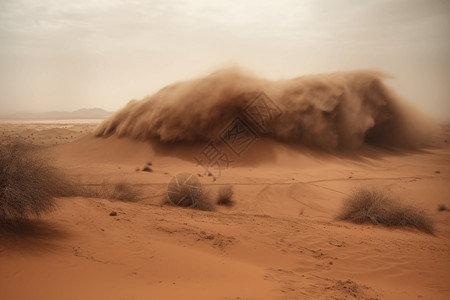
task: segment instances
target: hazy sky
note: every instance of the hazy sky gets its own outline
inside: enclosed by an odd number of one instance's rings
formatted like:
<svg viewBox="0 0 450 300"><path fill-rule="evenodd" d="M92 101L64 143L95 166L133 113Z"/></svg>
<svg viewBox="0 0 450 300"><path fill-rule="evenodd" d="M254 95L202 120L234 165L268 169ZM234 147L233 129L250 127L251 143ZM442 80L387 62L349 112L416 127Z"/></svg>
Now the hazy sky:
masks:
<svg viewBox="0 0 450 300"><path fill-rule="evenodd" d="M58 110L73 110L85 107L99 107L109 110L117 110L133 98L139 99L173 82L203 75L220 67L236 64L265 77L276 79L293 77L306 74L368 68L375 68L395 76L387 82L403 96L426 113L441 118L450 117L450 0L331 0L327 1L309 0L298 1L288 0L264 1L260 0L218 1L168 1L70 0L66 1L50 0L0 0L0 113Z"/></svg>

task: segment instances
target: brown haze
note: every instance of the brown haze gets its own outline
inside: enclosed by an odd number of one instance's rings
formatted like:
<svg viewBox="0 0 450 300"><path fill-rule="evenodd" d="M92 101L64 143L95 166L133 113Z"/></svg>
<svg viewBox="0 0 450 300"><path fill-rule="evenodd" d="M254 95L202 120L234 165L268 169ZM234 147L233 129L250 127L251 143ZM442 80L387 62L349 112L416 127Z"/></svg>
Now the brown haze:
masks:
<svg viewBox="0 0 450 300"><path fill-rule="evenodd" d="M96 136L105 136L114 135L141 140L156 138L163 142L194 142L214 139L235 116L246 117L240 113L262 90L283 110L282 116L266 124L267 135L278 140L321 148L326 150L341 149L357 149L364 143L382 146L414 147L424 142L429 126L419 115L405 105L382 81L386 75L379 72L366 70L297 77L289 80L270 81L236 68L230 68L217 71L205 77L169 85L156 93L139 101L132 100L122 109L101 124L96 131Z"/></svg>
<svg viewBox="0 0 450 300"><path fill-rule="evenodd" d="M0 300L198 299L319 300L339 299L378 300L450 300L450 0L266 0L219 1L161 0L108 1L104 0L4 0L0 2ZM262 129L247 111L265 94L279 109ZM262 138L250 140L229 125L238 116ZM207 148L213 140L218 148Z"/></svg>

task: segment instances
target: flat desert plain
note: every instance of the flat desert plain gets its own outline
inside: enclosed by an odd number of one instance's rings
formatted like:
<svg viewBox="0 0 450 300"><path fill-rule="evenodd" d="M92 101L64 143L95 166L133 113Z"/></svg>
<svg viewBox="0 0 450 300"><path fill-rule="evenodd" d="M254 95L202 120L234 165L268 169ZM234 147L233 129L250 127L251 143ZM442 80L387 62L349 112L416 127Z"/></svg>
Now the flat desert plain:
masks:
<svg viewBox="0 0 450 300"><path fill-rule="evenodd" d="M40 146L59 168L83 185L100 185L106 182L125 182L139 190L142 195L141 201L131 202L96 198L68 197L57 199L58 210L32 221L30 228L18 233L1 230L0 235L0 299L450 299L450 211L438 211L439 204L450 208L450 144L450 128L442 125L427 148L405 152L368 148L357 156L351 156L294 150L281 144L260 139L250 147L240 161L222 172L215 181L191 160L200 148L163 146L114 136L97 138L92 133L97 123L3 121L0 127L2 141L19 138ZM336 220L343 199L358 187L373 187L390 192L405 203L416 206L432 219L435 226L435 234L428 234L413 228L399 228L368 224L357 224ZM233 185L233 206L216 206L216 211L204 211L161 204L167 192L167 184L174 175L184 172L194 173L213 197L222 186ZM137 171L151 162L152 172Z"/></svg>

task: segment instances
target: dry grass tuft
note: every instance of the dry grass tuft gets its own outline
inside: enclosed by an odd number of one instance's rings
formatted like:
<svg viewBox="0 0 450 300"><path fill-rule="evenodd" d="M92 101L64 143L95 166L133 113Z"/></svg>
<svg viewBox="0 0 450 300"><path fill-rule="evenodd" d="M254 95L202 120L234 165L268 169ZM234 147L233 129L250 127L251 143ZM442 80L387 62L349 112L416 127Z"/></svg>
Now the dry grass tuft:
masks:
<svg viewBox="0 0 450 300"><path fill-rule="evenodd" d="M36 148L29 145L17 142L0 146L0 222L5 223L18 223L33 217L37 217L56 208L54 197L68 196L74 192L74 186L54 167L49 163L49 159L43 156Z"/></svg>
<svg viewBox="0 0 450 300"><path fill-rule="evenodd" d="M93 187L91 186L87 187L75 183L70 180L56 168L50 164L50 159L44 156L38 148L30 145L19 142L13 142L13 143L0 146L0 223L7 224L18 224L26 221L33 217L38 217L45 213L53 211L56 207L55 197L66 197L75 196L114 199L124 201L136 201L140 200L140 193L130 185L124 182L113 184L104 183L98 186Z"/></svg>
<svg viewBox="0 0 450 300"><path fill-rule="evenodd" d="M98 185L80 187L82 186L80 185L77 192L74 196L78 196L90 198L99 198L113 200L118 200L126 202L136 202L142 200L141 192L130 184L123 181L115 183L108 183L106 181Z"/></svg>
<svg viewBox="0 0 450 300"><path fill-rule="evenodd" d="M167 193L163 202L163 204L170 204L176 206L185 207L208 211L216 210L211 200L210 193L203 188L200 182L197 177L193 174L187 173L180 173L173 177L169 183L167 187Z"/></svg>
<svg viewBox="0 0 450 300"><path fill-rule="evenodd" d="M210 192L204 189L203 189L201 195L196 203L192 208L204 211L215 211L215 206L214 206Z"/></svg>
<svg viewBox="0 0 450 300"><path fill-rule="evenodd" d="M195 200L194 204L188 205L183 205L183 202L178 205L177 205L171 201L169 199L168 195L166 194L162 202L163 205L168 205L175 206L184 207L201 210L204 211L214 211L216 210L212 200L211 201L211 196L209 191L202 189L201 193L198 194Z"/></svg>
<svg viewBox="0 0 450 300"><path fill-rule="evenodd" d="M356 223L365 223L382 224L386 226L405 227L414 227L424 232L432 234L434 230L432 222L422 211L410 206L406 206L399 202L394 200L384 192L375 190L363 189L359 189L345 199L344 203L338 216L338 220L344 220Z"/></svg>
<svg viewBox="0 0 450 300"><path fill-rule="evenodd" d="M233 190L233 186L229 185L222 187L218 190L217 201L215 202L219 205L231 206L233 203L233 202L232 198L234 193Z"/></svg>

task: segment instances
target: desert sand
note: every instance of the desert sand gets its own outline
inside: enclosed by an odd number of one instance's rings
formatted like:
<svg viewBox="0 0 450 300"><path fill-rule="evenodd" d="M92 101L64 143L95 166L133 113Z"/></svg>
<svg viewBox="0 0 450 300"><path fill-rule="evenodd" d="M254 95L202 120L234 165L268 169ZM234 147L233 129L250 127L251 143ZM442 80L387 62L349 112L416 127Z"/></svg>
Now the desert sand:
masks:
<svg viewBox="0 0 450 300"><path fill-rule="evenodd" d="M139 127L155 130L125 117L134 127L129 132L115 133L121 125L110 125L128 113L126 108L104 123L76 124L70 121L29 123L5 121L0 126L2 142L16 137L40 146L53 160L57 167L81 184L95 186L103 183L124 181L141 191L143 199L134 203L106 199L75 197L57 199L58 210L32 222L29 228L18 234L0 230L0 299L450 299L450 211L438 211L439 204L450 208L450 127L442 125L428 137L426 145L412 149L401 149L364 144L355 152L352 147L358 143L359 132L349 137L350 151L329 151L329 145L315 140L307 147L294 145L278 140L276 134L284 135L279 128L274 127L275 138L258 138L233 165L221 171L220 176L208 176L193 158L206 143L162 142L133 136ZM435 234L427 234L416 229L344 222L336 219L344 198L359 187L374 187L393 194L405 203L420 208L435 224ZM214 197L220 187L232 185L234 189L234 206L216 206L216 211L202 211L162 204L167 192L167 184L174 175L184 172L193 173ZM177 133L166 128L163 132L168 139L177 139ZM152 172L139 171L151 161ZM333 111L322 102L321 107L328 111ZM314 130L329 130L323 126ZM150 118L141 117L144 123Z"/></svg>
<svg viewBox="0 0 450 300"><path fill-rule="evenodd" d="M159 205L171 176L180 172L203 173L189 160L157 154L150 144L117 137L98 139L88 132L73 142L47 148L58 161L58 166L90 185L106 180L124 180L141 189L146 196L140 203L126 203L104 199L58 198L59 210L35 221L33 229L18 236L3 231L0 236L0 299L378 299L447 299L450 295L450 212L436 210L440 203L449 207L449 148L450 129L442 126L432 146L420 151L408 153L373 152L355 159L328 155L317 156L294 153L280 146L271 150L278 153L274 161L244 165L225 170L215 183L209 176L199 177L203 184L213 191L221 185L232 184L235 190L235 205L209 212ZM391 191L400 198L425 210L436 224L436 235L429 235L414 229L387 228L382 226L352 224L334 219L344 196L358 186L377 186ZM21 137L35 136L35 143L61 140L77 132L92 131L96 126L64 125L68 128L41 129L42 125L21 125L21 131L13 124L1 124L2 132L14 131ZM152 161L154 172L138 172L134 170ZM266 145L255 144L251 151L266 151ZM109 216L113 210L118 216Z"/></svg>

